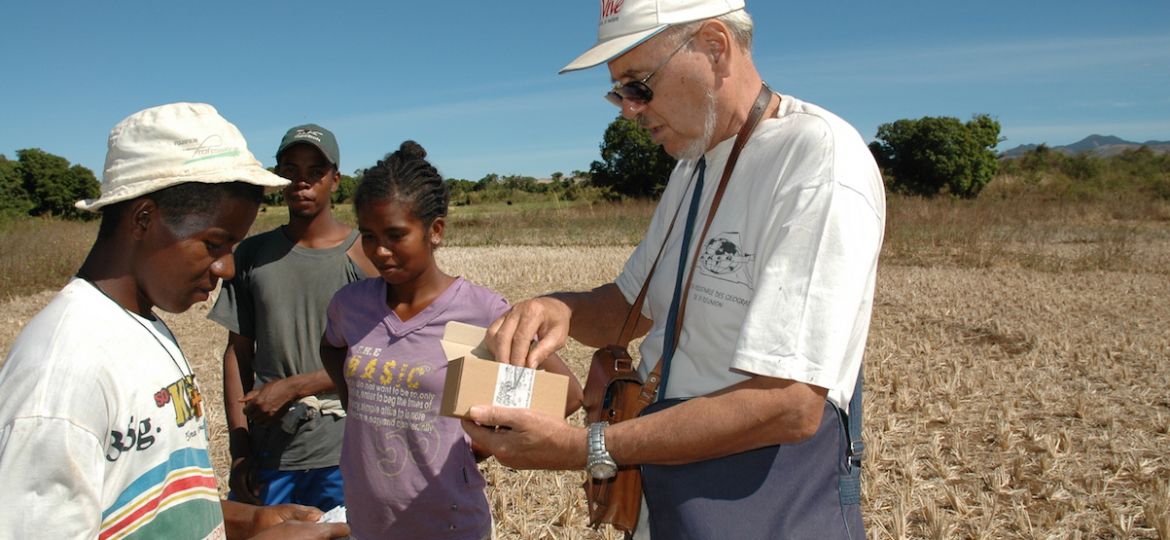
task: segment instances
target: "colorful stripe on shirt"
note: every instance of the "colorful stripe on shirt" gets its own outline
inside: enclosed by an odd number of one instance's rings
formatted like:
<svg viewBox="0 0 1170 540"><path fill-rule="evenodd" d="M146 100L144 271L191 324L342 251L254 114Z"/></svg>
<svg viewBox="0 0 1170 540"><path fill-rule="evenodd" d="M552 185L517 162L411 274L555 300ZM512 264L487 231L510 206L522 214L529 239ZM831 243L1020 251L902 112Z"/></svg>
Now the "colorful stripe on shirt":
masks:
<svg viewBox="0 0 1170 540"><path fill-rule="evenodd" d="M164 462L143 474L128 486L111 506L103 512L100 539L161 537L175 538L180 537L203 538L214 533L223 521L215 478L206 450L186 448L176 451Z"/></svg>

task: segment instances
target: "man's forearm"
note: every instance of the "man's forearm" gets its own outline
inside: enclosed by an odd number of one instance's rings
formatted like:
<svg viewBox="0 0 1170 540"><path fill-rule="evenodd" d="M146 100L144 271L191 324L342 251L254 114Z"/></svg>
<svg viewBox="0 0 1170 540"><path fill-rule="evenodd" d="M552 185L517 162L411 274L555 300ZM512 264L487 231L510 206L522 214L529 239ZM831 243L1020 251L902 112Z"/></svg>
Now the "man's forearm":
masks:
<svg viewBox="0 0 1170 540"><path fill-rule="evenodd" d="M324 369L322 370L330 380L337 393L344 409L348 409L348 394L343 374L343 363L348 349L329 346L322 337L322 343L320 347L320 355Z"/></svg>
<svg viewBox="0 0 1170 540"><path fill-rule="evenodd" d="M288 378L291 385L297 398L305 397L323 393L334 392L336 389L334 383L325 369L293 376Z"/></svg>
<svg viewBox="0 0 1170 540"><path fill-rule="evenodd" d="M721 457L770 445L800 442L812 436L819 426L824 406L826 391L821 388L791 381L766 377L753 378L710 395L699 397L652 414L610 426L605 433L607 448L618 464L680 464Z"/></svg>
<svg viewBox="0 0 1170 540"><path fill-rule="evenodd" d="M821 422L826 391L821 388L786 380L758 376L722 390L649 415L611 425L605 431L606 448L619 465L658 464L682 464L720 457L769 445L800 442L815 434ZM526 409L478 406L471 408L469 419L463 422L464 430L477 442L493 453L501 463L514 468L559 470L584 468L588 451L586 430ZM502 431L484 428L501 425L512 427Z"/></svg>
<svg viewBox="0 0 1170 540"><path fill-rule="evenodd" d="M229 433L229 450L233 459L250 455L250 441L248 435L249 426L247 417L244 413L242 399L245 393L245 386L240 366L240 357L230 342L224 353L223 370L224 407ZM252 380L250 372L248 379Z"/></svg>
<svg viewBox="0 0 1170 540"><path fill-rule="evenodd" d="M560 292L547 295L566 304L572 313L569 333L570 337L587 346L594 347L602 347L615 342L631 306L615 283L610 283L585 292ZM634 337L642 335L648 330L650 321L640 317L640 322L634 333Z"/></svg>

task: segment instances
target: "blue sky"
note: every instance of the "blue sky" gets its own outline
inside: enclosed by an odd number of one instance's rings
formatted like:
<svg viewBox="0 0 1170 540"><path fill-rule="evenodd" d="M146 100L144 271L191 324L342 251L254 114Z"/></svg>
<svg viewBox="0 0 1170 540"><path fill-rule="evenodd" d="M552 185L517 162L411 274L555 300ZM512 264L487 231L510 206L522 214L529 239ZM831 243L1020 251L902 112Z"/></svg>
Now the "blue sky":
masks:
<svg viewBox="0 0 1170 540"><path fill-rule="evenodd" d="M100 179L108 130L123 117L142 108L174 101L208 101L243 131L255 155L268 166L281 134L292 125L315 121L333 130L340 140L344 173L368 166L408 137L422 143L444 176L477 180L488 173L548 176L555 171L589 170L606 127L618 112L601 97L611 83L604 67L563 75L555 72L596 40L597 0L442 1L405 3L388 1L292 2L13 2L3 7L4 30L0 32L0 152L14 159L17 148L38 147L93 169ZM1170 2L1163 0L1100 2L1069 0L954 2L899 0L876 2L747 0L757 25L755 60L766 80L777 90L822 105L849 121L869 141L880 124L908 117L993 115L1003 124L1001 150L1027 143L1069 144L1095 132L1137 141L1170 139Z"/></svg>

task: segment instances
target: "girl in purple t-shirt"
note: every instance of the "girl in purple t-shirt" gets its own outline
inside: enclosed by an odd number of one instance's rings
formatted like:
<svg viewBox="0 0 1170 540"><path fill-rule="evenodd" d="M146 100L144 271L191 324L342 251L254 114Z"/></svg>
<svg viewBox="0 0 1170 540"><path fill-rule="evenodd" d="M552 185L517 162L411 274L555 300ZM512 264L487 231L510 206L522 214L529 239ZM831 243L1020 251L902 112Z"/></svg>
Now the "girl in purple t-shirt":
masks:
<svg viewBox="0 0 1170 540"><path fill-rule="evenodd" d="M440 342L446 322L458 321L485 327L509 309L506 300L496 292L440 271L433 255L443 238L449 195L443 179L425 157L425 150L414 141L409 141L366 172L353 198L363 249L380 275L345 286L335 294L328 308L328 321L321 347L323 363L336 384L348 414L340 462L349 524L355 539L408 538L475 540L491 537L491 517L482 479L470 441L457 419L438 416L447 364ZM548 370L571 376L572 388L566 415L580 404L580 384L561 360L544 363Z"/></svg>

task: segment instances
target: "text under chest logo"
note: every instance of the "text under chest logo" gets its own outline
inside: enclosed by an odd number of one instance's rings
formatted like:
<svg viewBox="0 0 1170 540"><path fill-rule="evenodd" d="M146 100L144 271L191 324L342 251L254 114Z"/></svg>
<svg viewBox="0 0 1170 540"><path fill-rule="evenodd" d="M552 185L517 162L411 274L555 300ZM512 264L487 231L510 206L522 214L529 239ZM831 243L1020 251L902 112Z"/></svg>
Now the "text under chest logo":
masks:
<svg viewBox="0 0 1170 540"><path fill-rule="evenodd" d="M745 285L749 288L754 289L754 282L751 272L751 263L756 255L747 253L743 249L739 232L723 232L709 239L704 243L699 259L699 268L702 274L726 281Z"/></svg>

